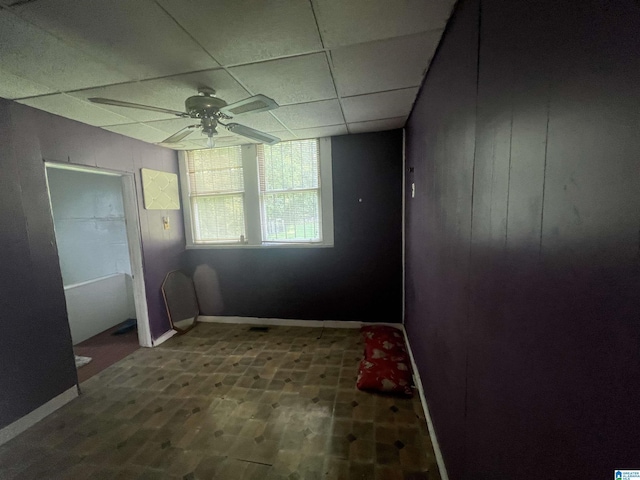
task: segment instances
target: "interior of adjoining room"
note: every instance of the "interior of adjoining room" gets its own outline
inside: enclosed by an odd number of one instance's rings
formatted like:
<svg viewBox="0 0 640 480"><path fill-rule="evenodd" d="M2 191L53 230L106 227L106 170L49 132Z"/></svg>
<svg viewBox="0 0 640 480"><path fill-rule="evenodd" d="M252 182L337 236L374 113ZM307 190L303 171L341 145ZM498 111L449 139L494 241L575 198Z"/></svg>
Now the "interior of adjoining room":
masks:
<svg viewBox="0 0 640 480"><path fill-rule="evenodd" d="M79 371L79 383L134 351L136 345L151 345L144 288L140 234L137 225L135 187L131 176L102 169L76 166L48 161L46 165L47 186L53 220L70 330L77 366L92 365ZM138 272L138 280L134 283L134 271Z"/></svg>
<svg viewBox="0 0 640 480"><path fill-rule="evenodd" d="M640 5L637 1L417 0L293 0L254 2L247 0L93 0L0 0L0 316L5 327L0 345L0 477L10 479L72 478L472 480L632 477L638 465L640 373L640 167L640 35ZM183 277L188 309L173 308L163 288L172 272ZM376 340L368 337L371 326L392 328Z"/></svg>

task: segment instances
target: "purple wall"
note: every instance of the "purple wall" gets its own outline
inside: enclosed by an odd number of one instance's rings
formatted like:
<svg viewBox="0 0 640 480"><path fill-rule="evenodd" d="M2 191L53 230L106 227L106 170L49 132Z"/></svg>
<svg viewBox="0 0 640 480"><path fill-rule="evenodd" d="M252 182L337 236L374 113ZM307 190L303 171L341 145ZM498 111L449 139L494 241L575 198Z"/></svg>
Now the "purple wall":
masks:
<svg viewBox="0 0 640 480"><path fill-rule="evenodd" d="M333 202L335 243L333 248L233 249L189 250L186 255L192 267L201 263L209 263L218 273L225 305L223 315L320 320L337 320L401 322L402 312L402 130L332 137Z"/></svg>
<svg viewBox="0 0 640 480"><path fill-rule="evenodd" d="M571 2L510 0L462 0L446 33L412 113L407 130L407 182L416 182L416 199L407 198L406 324L451 479L610 478L615 468L638 468L640 375L640 51L640 4L632 0Z"/></svg>
<svg viewBox="0 0 640 480"><path fill-rule="evenodd" d="M76 384L76 377L61 276L46 184L44 160L100 167L136 174L147 295L152 334L155 339L170 328L160 291L160 286L166 272L179 267L184 243L181 211L148 211L143 209L139 169L143 167L172 172L177 172L177 157L175 152L0 99L0 284L0 309L4 328L0 351L1 374L0 381L0 428L14 421ZM170 231L162 230L162 215L169 215L172 226Z"/></svg>

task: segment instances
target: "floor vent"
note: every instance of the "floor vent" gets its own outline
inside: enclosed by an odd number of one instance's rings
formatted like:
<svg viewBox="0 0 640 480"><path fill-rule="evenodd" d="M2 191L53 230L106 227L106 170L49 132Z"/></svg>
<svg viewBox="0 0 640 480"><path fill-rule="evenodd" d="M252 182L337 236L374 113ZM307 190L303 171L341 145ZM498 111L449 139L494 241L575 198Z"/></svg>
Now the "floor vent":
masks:
<svg viewBox="0 0 640 480"><path fill-rule="evenodd" d="M269 327L263 326L253 326L249 328L249 331L256 332L265 332L265 333L269 331Z"/></svg>

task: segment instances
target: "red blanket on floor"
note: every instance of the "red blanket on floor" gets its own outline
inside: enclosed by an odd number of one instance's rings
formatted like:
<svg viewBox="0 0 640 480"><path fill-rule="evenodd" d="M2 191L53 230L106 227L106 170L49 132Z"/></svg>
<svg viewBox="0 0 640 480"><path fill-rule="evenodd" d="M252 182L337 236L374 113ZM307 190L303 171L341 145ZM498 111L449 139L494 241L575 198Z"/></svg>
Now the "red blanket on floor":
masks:
<svg viewBox="0 0 640 480"><path fill-rule="evenodd" d="M387 326L366 326L361 329L365 342L365 357L361 362L356 386L361 390L388 393L409 397L413 395L412 378L409 359L406 349L402 332L395 328Z"/></svg>

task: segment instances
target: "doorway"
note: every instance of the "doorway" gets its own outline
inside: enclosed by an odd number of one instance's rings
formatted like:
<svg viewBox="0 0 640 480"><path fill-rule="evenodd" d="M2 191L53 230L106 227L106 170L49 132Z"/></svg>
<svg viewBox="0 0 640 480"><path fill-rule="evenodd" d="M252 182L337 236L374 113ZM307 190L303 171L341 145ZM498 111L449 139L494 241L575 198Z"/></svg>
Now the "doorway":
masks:
<svg viewBox="0 0 640 480"><path fill-rule="evenodd" d="M94 371L106 362L115 363L126 349L122 345L128 341L130 350L133 338L134 346L152 346L145 293L140 232L134 174L101 169L45 162L47 182L71 334L75 351L93 345L101 358L91 367L82 367L78 372ZM132 330L118 339L109 335L126 321ZM135 339L135 326L137 326L137 343Z"/></svg>

